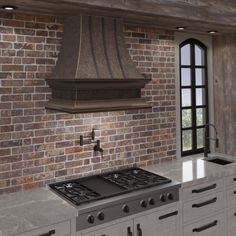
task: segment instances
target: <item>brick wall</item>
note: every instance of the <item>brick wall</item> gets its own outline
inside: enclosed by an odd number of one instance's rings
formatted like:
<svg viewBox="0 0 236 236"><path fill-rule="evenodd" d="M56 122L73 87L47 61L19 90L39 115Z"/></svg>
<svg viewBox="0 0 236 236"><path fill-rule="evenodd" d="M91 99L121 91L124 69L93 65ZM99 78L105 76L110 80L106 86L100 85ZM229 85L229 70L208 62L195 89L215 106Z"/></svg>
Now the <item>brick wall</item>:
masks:
<svg viewBox="0 0 236 236"><path fill-rule="evenodd" d="M16 14L8 14L1 12L0 17L0 162L0 193L6 193L24 190L42 186L52 181L84 175L129 165L137 164L143 166L175 158L175 88L174 39L173 32L163 31L152 28L129 25L125 27L125 38L129 52L141 73L151 74L152 80L143 91L143 95L153 104L153 109L85 114L68 114L45 110L44 105L50 95L50 90L44 80L51 72L55 64L60 46L63 29L63 20L52 17ZM97 137L101 139L101 143L104 150L103 159L99 154L93 153L93 145L87 145L81 148L78 143L79 135L88 135L92 128L99 128L96 132Z"/></svg>

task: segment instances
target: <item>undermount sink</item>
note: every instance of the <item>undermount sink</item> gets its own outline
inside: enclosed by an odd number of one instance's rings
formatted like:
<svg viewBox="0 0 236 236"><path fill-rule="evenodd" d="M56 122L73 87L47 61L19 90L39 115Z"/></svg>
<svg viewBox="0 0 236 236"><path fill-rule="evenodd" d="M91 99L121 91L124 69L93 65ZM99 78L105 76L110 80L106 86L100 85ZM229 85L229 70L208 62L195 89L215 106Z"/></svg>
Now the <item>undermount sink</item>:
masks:
<svg viewBox="0 0 236 236"><path fill-rule="evenodd" d="M208 157L203 159L203 160L217 164L222 165L226 165L234 163L235 161L230 160L223 157L213 156L215 157Z"/></svg>

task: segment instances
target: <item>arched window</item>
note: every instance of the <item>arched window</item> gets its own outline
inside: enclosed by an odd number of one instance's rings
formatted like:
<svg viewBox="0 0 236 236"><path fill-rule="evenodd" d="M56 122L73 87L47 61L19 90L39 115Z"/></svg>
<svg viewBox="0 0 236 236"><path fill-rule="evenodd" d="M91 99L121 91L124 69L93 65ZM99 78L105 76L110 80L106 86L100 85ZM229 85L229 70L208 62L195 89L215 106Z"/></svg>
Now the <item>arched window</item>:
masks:
<svg viewBox="0 0 236 236"><path fill-rule="evenodd" d="M181 152L182 156L187 155L203 152L204 142L204 126L208 121L208 81L207 74L208 76L207 67L207 48L204 44L199 41L195 39L188 39L180 44L179 48L180 52L180 99L181 143Z"/></svg>

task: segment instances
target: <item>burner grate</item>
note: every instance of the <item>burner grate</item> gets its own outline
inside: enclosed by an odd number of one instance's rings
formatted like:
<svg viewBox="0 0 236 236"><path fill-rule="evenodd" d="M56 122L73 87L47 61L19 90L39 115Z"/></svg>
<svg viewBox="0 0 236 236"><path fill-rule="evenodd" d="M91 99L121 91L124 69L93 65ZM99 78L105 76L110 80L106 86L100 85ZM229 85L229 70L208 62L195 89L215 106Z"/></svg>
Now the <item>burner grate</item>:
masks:
<svg viewBox="0 0 236 236"><path fill-rule="evenodd" d="M71 201L75 204L78 205L85 202L89 202L100 198L101 196L100 194L87 187L75 180L75 181L64 182L60 183L52 184L49 186L52 188L56 191L61 194L65 197Z"/></svg>
<svg viewBox="0 0 236 236"><path fill-rule="evenodd" d="M103 174L102 177L107 180L127 190L132 190L144 188L148 187L167 183L171 182L171 180L162 176L157 175L141 169L137 168L130 168L132 169L128 169L114 172L113 173Z"/></svg>
<svg viewBox="0 0 236 236"><path fill-rule="evenodd" d="M70 180L49 185L53 190L71 202L76 205L106 198L111 197L146 188L164 184L172 182L171 180L162 176L157 175L139 168L130 168L117 171L91 176L80 178L81 179Z"/></svg>

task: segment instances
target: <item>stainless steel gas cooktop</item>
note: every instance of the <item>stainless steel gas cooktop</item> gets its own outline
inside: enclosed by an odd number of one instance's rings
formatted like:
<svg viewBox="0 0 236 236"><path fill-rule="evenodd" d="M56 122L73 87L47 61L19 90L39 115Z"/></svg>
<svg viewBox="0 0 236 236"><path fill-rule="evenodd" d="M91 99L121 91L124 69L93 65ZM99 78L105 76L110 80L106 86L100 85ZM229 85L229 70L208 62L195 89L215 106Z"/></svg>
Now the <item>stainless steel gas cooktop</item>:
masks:
<svg viewBox="0 0 236 236"><path fill-rule="evenodd" d="M72 203L76 205L79 205L84 203L102 199L115 196L137 190L167 183L172 181L169 179L152 173L138 168L131 168L99 175L96 175L88 177L51 184L49 186L59 194L66 198Z"/></svg>
<svg viewBox="0 0 236 236"><path fill-rule="evenodd" d="M147 171L139 168L134 167L126 169L114 171L107 173L96 175L50 184L50 188L73 205L78 208L79 214L77 221L77 230L84 229L96 225L104 223L129 215L137 213L177 201L179 198L179 190L180 184L167 178Z"/></svg>

